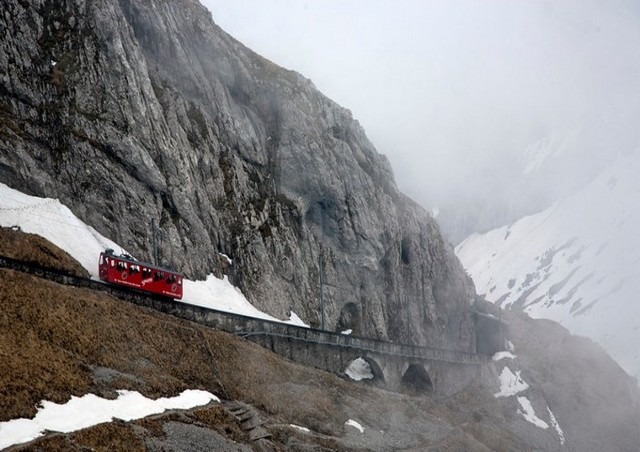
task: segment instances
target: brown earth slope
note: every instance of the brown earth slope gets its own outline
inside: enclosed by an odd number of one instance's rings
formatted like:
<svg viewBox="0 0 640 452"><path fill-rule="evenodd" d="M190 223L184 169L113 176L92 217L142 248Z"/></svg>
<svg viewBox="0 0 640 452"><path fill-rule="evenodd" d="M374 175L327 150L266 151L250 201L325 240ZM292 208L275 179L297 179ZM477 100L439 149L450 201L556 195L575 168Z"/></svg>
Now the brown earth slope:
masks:
<svg viewBox="0 0 640 452"><path fill-rule="evenodd" d="M14 259L41 266L47 268L51 268L63 270L72 275L82 277L89 277L89 273L72 257L67 253L40 236L35 234L24 233L18 228L9 228L0 226L0 256L8 257Z"/></svg>

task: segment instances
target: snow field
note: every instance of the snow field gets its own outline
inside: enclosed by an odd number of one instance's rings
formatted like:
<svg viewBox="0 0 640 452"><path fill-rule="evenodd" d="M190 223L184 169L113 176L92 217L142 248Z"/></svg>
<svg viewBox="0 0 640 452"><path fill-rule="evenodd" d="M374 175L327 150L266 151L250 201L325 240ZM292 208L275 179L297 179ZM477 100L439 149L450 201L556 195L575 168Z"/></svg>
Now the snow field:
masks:
<svg viewBox="0 0 640 452"><path fill-rule="evenodd" d="M41 406L33 420L22 418L0 423L0 449L33 440L48 431L67 433L79 430L116 419L127 421L138 419L154 414L158 414L170 409L188 409L198 406L205 405L213 401L220 402L218 398L209 392L198 390L187 390L175 397L154 400L148 399L137 392L123 390L118 392L120 396L114 400L104 399L92 394L87 394L81 397L72 396L70 401L65 404L58 404L47 401L42 401Z"/></svg>
<svg viewBox="0 0 640 452"><path fill-rule="evenodd" d="M456 253L473 280L480 295L504 308L522 309L532 317L554 319L575 334L589 337L598 343L632 376L640 378L640 349L629 345L640 342L640 306L637 295L640 291L640 241L637 237L640 226L640 210L637 203L640 198L640 152L620 156L585 188L542 212L481 235L472 235L456 247Z"/></svg>

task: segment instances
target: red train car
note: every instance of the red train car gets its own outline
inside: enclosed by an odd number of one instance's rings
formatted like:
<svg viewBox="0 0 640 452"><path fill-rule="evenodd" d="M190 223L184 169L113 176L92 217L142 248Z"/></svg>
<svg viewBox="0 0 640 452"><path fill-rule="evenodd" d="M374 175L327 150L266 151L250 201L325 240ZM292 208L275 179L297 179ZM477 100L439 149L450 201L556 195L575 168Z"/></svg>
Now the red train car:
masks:
<svg viewBox="0 0 640 452"><path fill-rule="evenodd" d="M101 253L99 259L99 276L101 280L114 284L120 285L137 289L143 291L176 299L181 299L183 294L183 275L170 270L160 268L151 264L138 261L127 255L116 256L111 249Z"/></svg>

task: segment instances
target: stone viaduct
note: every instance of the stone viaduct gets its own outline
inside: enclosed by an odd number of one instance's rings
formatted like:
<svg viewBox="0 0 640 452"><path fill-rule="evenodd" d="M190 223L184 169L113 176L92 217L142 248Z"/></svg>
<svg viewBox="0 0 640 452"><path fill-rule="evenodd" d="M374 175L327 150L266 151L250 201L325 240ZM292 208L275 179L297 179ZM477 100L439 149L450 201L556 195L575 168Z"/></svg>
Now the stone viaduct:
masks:
<svg viewBox="0 0 640 452"><path fill-rule="evenodd" d="M504 344L503 323L494 315L476 313L475 318L478 353L472 353L409 345L353 336L238 315L165 299L159 299L77 276L0 256L0 267L10 268L64 284L106 291L119 298L161 312L237 335L259 344L293 361L344 376L347 368L354 360L361 358L368 363L373 375L372 383L391 390L407 390L415 392L432 392L439 395L453 394L468 385L482 370L492 354L502 349Z"/></svg>
<svg viewBox="0 0 640 452"><path fill-rule="evenodd" d="M311 366L344 376L347 368L354 360L361 358L369 364L373 377L371 383L392 390L405 390L417 392L432 392L439 395L453 394L468 385L478 374L488 359L487 355L393 343L386 341L358 337L243 316L178 302L168 301L144 297L134 302L165 313L237 335L256 343L295 362Z"/></svg>

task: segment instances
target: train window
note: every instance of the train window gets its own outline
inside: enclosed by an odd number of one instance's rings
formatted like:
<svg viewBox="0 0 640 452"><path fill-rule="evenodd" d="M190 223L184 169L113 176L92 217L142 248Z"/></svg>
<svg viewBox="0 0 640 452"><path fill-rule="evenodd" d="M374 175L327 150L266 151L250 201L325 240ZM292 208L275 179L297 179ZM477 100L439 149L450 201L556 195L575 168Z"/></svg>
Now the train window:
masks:
<svg viewBox="0 0 640 452"><path fill-rule="evenodd" d="M142 268L142 277L145 278L149 277L150 276L152 272L151 270L146 268Z"/></svg>

